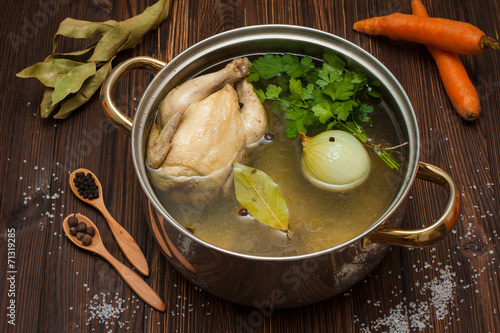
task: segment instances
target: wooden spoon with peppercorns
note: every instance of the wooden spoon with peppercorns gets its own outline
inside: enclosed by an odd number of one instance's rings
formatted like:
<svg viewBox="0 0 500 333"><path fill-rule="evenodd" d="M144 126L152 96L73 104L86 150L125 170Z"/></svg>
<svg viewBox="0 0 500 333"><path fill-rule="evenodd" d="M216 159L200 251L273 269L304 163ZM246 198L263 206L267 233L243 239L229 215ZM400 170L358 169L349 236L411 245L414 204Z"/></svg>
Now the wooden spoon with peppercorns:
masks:
<svg viewBox="0 0 500 333"><path fill-rule="evenodd" d="M107 251L103 244L99 231L92 221L83 215L77 214L71 214L64 219L63 224L63 229L69 239L76 245L81 248L97 254L99 255L109 262L117 271L136 294L145 302L152 307L162 312L165 312L166 306L156 292L143 280L129 268L120 262ZM85 238L81 240L75 235L72 234L75 232L69 229L75 228L79 230L79 232L83 232L83 226L87 229L86 236L90 237L90 242L84 242ZM75 225L74 219L77 220ZM89 227L91 231L89 233Z"/></svg>
<svg viewBox="0 0 500 333"><path fill-rule="evenodd" d="M74 171L70 174L70 186L73 193L81 200L94 207L99 210L104 217L108 224L120 248L129 262L144 276L149 276L149 267L146 258L133 238L111 215L108 211L104 203L102 192L102 187L97 177L88 169L81 168Z"/></svg>

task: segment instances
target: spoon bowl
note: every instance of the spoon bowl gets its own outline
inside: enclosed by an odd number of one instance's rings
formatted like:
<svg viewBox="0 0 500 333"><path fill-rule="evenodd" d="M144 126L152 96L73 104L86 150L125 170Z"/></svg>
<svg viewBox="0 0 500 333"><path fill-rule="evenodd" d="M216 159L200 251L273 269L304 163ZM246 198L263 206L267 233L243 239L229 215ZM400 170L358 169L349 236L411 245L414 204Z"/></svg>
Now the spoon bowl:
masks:
<svg viewBox="0 0 500 333"><path fill-rule="evenodd" d="M89 170L84 168L80 168L73 171L70 175L70 186L73 193L78 196L81 200L98 209L101 205L104 206L102 186L95 174ZM98 188L99 197L92 199L85 198L79 194L78 189L75 184L76 175L81 172L86 174L91 174L95 181L95 183Z"/></svg>
<svg viewBox="0 0 500 333"><path fill-rule="evenodd" d="M129 262L144 276L149 276L149 267L145 257L138 245L130 234L111 216L104 203L102 187L96 175L89 170L84 168L80 168L73 171L70 175L70 187L72 191L80 200L94 207L101 212L109 226L120 248ZM99 194L98 198L90 199L85 198L79 193L75 183L76 174L80 173L81 171L86 175L91 174L95 181Z"/></svg>
<svg viewBox="0 0 500 333"><path fill-rule="evenodd" d="M103 250L107 251L104 246L102 240L100 233L95 224L89 219L85 216L80 214L71 214L66 217L63 222L63 229L67 236L73 243L79 247L91 252L98 254ZM77 218L79 222L84 222L88 227L90 226L94 227L95 233L92 239L92 243L87 246L83 245L81 241L76 238L77 237L70 234L70 228L68 223L68 219L73 216Z"/></svg>
<svg viewBox="0 0 500 333"><path fill-rule="evenodd" d="M108 252L104 245L99 231L97 227L90 219L83 215L79 214L69 214L63 221L63 229L69 240L79 247L85 250L98 254L106 260L113 266L126 282L142 300L154 308L164 313L166 306L156 292L143 280L129 268L120 262ZM79 222L84 222L88 227L91 226L95 229L95 233L92 239L92 243L87 246L83 245L81 241L75 236L71 235L68 220L72 216L76 217Z"/></svg>

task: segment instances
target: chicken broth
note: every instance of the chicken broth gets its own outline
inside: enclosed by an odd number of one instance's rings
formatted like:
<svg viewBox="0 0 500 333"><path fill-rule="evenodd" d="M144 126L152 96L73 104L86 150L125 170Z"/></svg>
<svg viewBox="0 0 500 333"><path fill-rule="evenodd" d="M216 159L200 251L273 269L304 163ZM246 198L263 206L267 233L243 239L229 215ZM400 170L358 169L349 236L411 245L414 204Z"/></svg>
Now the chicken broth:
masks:
<svg viewBox="0 0 500 333"><path fill-rule="evenodd" d="M288 204L290 236L255 219L248 215L242 217L239 213L243 207L235 198L234 186L228 191L223 191L208 204L196 204L188 202L178 203L171 199L174 194L162 190L154 182L156 170L149 169L151 181L157 195L164 207L179 224L194 231L195 236L218 247L236 252L261 256L294 256L323 250L344 243L368 229L385 211L393 200L401 184L405 167L404 158L400 158L401 164L398 171L391 169L369 148L368 152L371 160L371 169L367 180L357 188L343 193L325 191L313 185L304 177L301 167L301 157L302 147L300 138L290 139L285 138L285 127L286 121L281 114L272 113L270 105L265 103L269 125L266 132L274 136L274 140L264 141L260 146L247 152L247 158L242 163L265 172L278 184L282 195ZM373 121L372 125L365 126L365 132L374 142L388 146L394 146L402 142L402 132L392 116L392 112L383 99L369 99L369 103L375 107L370 117ZM403 148L398 150L403 153L407 150Z"/></svg>

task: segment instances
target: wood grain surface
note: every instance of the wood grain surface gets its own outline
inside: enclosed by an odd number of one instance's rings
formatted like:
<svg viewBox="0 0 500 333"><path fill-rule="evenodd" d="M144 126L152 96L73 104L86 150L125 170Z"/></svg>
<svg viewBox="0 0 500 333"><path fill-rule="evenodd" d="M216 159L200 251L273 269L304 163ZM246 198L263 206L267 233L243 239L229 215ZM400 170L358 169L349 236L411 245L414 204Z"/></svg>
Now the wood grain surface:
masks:
<svg viewBox="0 0 500 333"><path fill-rule="evenodd" d="M478 56L460 56L481 98L482 112L477 122L466 123L457 116L447 97L432 58L424 46L356 33L351 27L356 20L396 12L411 13L410 0L319 0L301 1L265 0L173 0L169 17L134 49L122 52L114 61L114 65L133 56L146 55L169 61L188 47L217 33L243 26L278 23L312 27L340 36L362 47L382 62L400 82L413 105L419 125L421 141L420 159L444 169L457 181L464 206L455 231L437 245L421 249L393 248L379 266L360 283L344 294L311 306L271 311L233 304L206 293L186 280L166 262L147 227L146 214L140 204L143 194L135 175L130 153L130 139L109 124L96 97L64 121L40 118L38 111L44 88L36 79L18 79L14 74L43 59L51 52L52 38L60 22L67 17L96 21L123 20L141 12L155 1L71 0L18 1L6 0L0 4L2 34L0 72L2 76L0 94L1 199L0 210L0 332L339 332L405 332L410 331L437 332L500 332L500 230L499 226L500 140L500 52L489 50ZM113 256L128 265L103 218L96 210L78 200L70 193L68 173L80 167L92 170L100 180L105 193L105 203L111 213L132 235L148 259L151 273L145 280L166 303L166 313L160 313L143 304L109 264L99 257L77 248L64 235L61 225L64 216L76 211L86 215L99 226L104 244ZM429 15L465 21L477 26L490 36L499 40L500 2L487 0L441 1L426 0ZM443 189L418 180L410 191L405 226L414 229L430 224L440 213L446 200ZM116 96L120 107L132 114L152 76L145 72L133 72L120 82ZM59 50L70 51L85 45L84 41L63 39ZM114 315L103 318L105 304L114 310ZM8 262L9 251L16 256Z"/></svg>

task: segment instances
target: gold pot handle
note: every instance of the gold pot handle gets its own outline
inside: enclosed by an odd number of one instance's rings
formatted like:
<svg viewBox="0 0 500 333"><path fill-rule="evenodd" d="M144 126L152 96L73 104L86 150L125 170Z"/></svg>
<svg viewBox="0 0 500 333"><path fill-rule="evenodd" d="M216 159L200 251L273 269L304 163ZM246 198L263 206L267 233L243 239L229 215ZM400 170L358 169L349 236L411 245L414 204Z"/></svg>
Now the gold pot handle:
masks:
<svg viewBox="0 0 500 333"><path fill-rule="evenodd" d="M451 231L459 217L460 205L460 196L456 185L449 175L443 170L435 166L421 162L420 161L417 173L417 178L433 182L445 188L448 194L448 200L444 211L437 221L430 226L422 229L402 229L389 226L381 226L364 239L363 245L368 246L374 243L382 243L406 247L422 247L434 244L441 240Z"/></svg>
<svg viewBox="0 0 500 333"><path fill-rule="evenodd" d="M144 56L140 56L129 59L119 64L109 75L102 86L100 96L102 105L106 114L110 119L114 126L129 136L131 135L132 127L133 123L131 118L121 111L117 106L114 99L114 93L118 80L126 73L131 70L137 70L139 69L148 70L157 74L166 64L166 63L155 58Z"/></svg>

